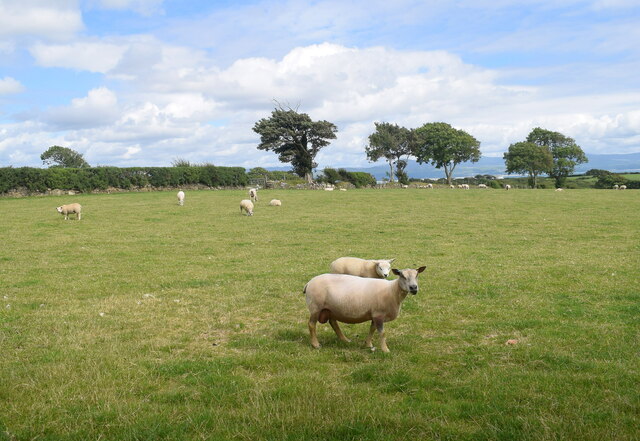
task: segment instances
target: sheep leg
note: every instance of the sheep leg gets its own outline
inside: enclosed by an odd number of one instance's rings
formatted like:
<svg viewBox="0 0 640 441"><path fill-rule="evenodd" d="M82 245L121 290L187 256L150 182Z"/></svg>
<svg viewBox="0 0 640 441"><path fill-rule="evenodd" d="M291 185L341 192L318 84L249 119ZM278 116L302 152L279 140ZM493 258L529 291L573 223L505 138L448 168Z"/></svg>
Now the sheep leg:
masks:
<svg viewBox="0 0 640 441"><path fill-rule="evenodd" d="M371 323L369 334L366 341L366 345L371 348L373 347L372 340L373 335L376 329L377 329L380 336L380 347L383 352L390 352L387 346L386 341L384 330L384 320L381 318L374 318Z"/></svg>
<svg viewBox="0 0 640 441"><path fill-rule="evenodd" d="M329 319L329 322L331 326L340 340L344 342L349 343L351 342L342 332L339 326L337 321L334 319Z"/></svg>
<svg viewBox="0 0 640 441"><path fill-rule="evenodd" d="M367 347L372 348L373 348L372 338L376 328L376 325L375 325L373 320L372 320L368 336L365 343Z"/></svg>
<svg viewBox="0 0 640 441"><path fill-rule="evenodd" d="M311 340L311 345L316 349L320 348L320 344L317 338L317 335L316 326L318 318L318 314L312 314L310 317L308 324Z"/></svg>

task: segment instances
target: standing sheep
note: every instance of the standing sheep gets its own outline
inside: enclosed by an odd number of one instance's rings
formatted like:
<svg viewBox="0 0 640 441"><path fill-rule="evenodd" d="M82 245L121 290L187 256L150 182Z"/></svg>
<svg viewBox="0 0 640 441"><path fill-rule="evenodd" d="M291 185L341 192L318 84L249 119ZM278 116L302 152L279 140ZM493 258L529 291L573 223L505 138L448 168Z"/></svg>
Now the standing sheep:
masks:
<svg viewBox="0 0 640 441"><path fill-rule="evenodd" d="M185 197L185 193L183 191L179 191L177 194L178 201L178 205L183 206L184 204Z"/></svg>
<svg viewBox="0 0 640 441"><path fill-rule="evenodd" d="M627 186L625 185L620 185L619 188L619 190L626 190L627 188Z"/></svg>
<svg viewBox="0 0 640 441"><path fill-rule="evenodd" d="M257 202L258 200L257 192L257 188L250 188L249 191L249 196L251 201Z"/></svg>
<svg viewBox="0 0 640 441"><path fill-rule="evenodd" d="M345 342L350 342L342 332L337 321L345 323L360 323L371 320L370 330L365 344L373 349L372 340L373 334L377 328L380 338L380 347L383 352L389 352L386 342L384 330L384 323L396 319L399 313L403 302L409 292L414 295L418 292L417 276L426 268L423 266L417 269L392 270L399 278L392 281L366 278L341 274L325 274L317 276L310 280L304 288L305 297L310 314L308 325L311 339L311 345L315 348L319 348L320 344L317 338L316 326L318 321L322 323L329 322L339 339Z"/></svg>
<svg viewBox="0 0 640 441"><path fill-rule="evenodd" d="M74 204L63 205L56 208L56 210L60 213L64 215L64 220L68 220L69 213L70 214L76 214L76 216L77 220L81 220L81 212L82 208L80 204L76 203L72 203Z"/></svg>
<svg viewBox="0 0 640 441"><path fill-rule="evenodd" d="M330 272L334 274L347 274L361 277L386 279L391 271L391 263L396 259L384 260L386 259L372 260L368 260L352 257L342 257L333 261L330 265Z"/></svg>
<svg viewBox="0 0 640 441"><path fill-rule="evenodd" d="M247 214L247 216L252 216L253 214L253 210L254 206L252 202L249 200L244 199L240 203L240 212L242 213L243 209Z"/></svg>
<svg viewBox="0 0 640 441"><path fill-rule="evenodd" d="M509 190L511 189L511 185L510 184L506 184L504 188L506 189L504 190Z"/></svg>
<svg viewBox="0 0 640 441"><path fill-rule="evenodd" d="M269 205L274 206L280 206L282 205L281 201L277 199L274 199L270 201Z"/></svg>

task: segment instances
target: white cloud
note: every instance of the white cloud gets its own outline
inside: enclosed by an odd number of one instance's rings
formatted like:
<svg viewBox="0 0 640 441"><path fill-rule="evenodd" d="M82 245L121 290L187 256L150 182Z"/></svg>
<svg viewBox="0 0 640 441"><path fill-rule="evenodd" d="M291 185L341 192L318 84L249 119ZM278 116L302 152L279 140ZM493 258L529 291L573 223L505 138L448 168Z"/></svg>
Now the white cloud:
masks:
<svg viewBox="0 0 640 441"><path fill-rule="evenodd" d="M23 85L18 81L11 77L5 77L0 79L0 96L4 95L13 94L21 93L24 89Z"/></svg>
<svg viewBox="0 0 640 441"><path fill-rule="evenodd" d="M10 38L17 37L37 37L55 40L68 39L84 28L81 13L77 6L77 1L71 1L25 0L23 1L0 1L0 37Z"/></svg>
<svg viewBox="0 0 640 441"><path fill-rule="evenodd" d="M89 91L87 97L73 99L70 106L59 107L47 110L43 116L43 121L55 127L56 130L68 130L102 126L115 122L119 114L118 104L116 95L107 88L102 87Z"/></svg>
<svg viewBox="0 0 640 441"><path fill-rule="evenodd" d="M127 48L121 45L107 42L99 42L80 42L69 44L59 45L37 44L30 49L32 55L40 66L49 67L61 67L94 72L106 73L116 66Z"/></svg>
<svg viewBox="0 0 640 441"><path fill-rule="evenodd" d="M89 2L89 4L101 9L122 10L131 10L143 15L149 15L161 13L163 12L162 5L164 0L94 0Z"/></svg>

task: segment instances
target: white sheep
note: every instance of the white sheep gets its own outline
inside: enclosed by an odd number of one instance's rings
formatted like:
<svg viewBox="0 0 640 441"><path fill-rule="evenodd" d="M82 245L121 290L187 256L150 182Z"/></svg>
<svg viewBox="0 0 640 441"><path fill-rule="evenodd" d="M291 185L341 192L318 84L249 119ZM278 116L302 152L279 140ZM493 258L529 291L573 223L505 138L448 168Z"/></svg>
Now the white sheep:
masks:
<svg viewBox="0 0 640 441"><path fill-rule="evenodd" d="M80 204L76 203L72 203L72 204L63 205L56 208L56 210L60 213L64 215L64 219L68 221L68 215L71 214L76 214L76 216L77 220L81 220L81 212L82 208Z"/></svg>
<svg viewBox="0 0 640 441"><path fill-rule="evenodd" d="M179 191L177 194L178 201L178 205L183 206L184 204L185 197L185 193L183 191Z"/></svg>
<svg viewBox="0 0 640 441"><path fill-rule="evenodd" d="M511 185L509 184L507 184L504 186L505 190L509 190L511 189Z"/></svg>
<svg viewBox="0 0 640 441"><path fill-rule="evenodd" d="M433 189L433 184L429 183L426 185L427 190L428 189Z"/></svg>
<svg viewBox="0 0 640 441"><path fill-rule="evenodd" d="M467 190L471 189L470 188L469 184L461 184L461 188Z"/></svg>
<svg viewBox="0 0 640 441"><path fill-rule="evenodd" d="M370 330L365 343L368 347L373 349L372 340L373 334L377 328L380 338L380 347L383 352L389 352L386 342L384 330L384 323L396 319L408 292L414 295L418 292L417 276L426 269L423 266L417 269L392 270L399 277L392 281L339 274L325 274L317 276L310 280L304 288L305 297L310 314L308 325L311 339L311 345L315 348L319 348L320 344L317 338L316 326L318 321L322 323L329 322L339 339L345 342L349 341L339 327L338 322L349 323L360 323L371 320Z"/></svg>
<svg viewBox="0 0 640 441"><path fill-rule="evenodd" d="M613 187L614 190L618 190L619 189L619 185L618 184L614 184Z"/></svg>
<svg viewBox="0 0 640 441"><path fill-rule="evenodd" d="M324 187L324 191L334 191L334 187L330 186L326 187Z"/></svg>
<svg viewBox="0 0 640 441"><path fill-rule="evenodd" d="M253 214L253 210L254 206L252 202L249 200L244 199L240 203L240 212L242 213L243 209L247 214L247 216L252 216Z"/></svg>
<svg viewBox="0 0 640 441"><path fill-rule="evenodd" d="M406 189L410 188L409 187L409 185L403 184L402 183L401 188Z"/></svg>
<svg viewBox="0 0 640 441"><path fill-rule="evenodd" d="M452 183L450 186L450 189L455 189L456 188Z"/></svg>
<svg viewBox="0 0 640 441"><path fill-rule="evenodd" d="M274 206L280 206L282 205L281 201L277 199L274 199L270 201L269 205Z"/></svg>
<svg viewBox="0 0 640 441"><path fill-rule="evenodd" d="M478 188L486 189L488 188L486 184L478 184Z"/></svg>
<svg viewBox="0 0 640 441"><path fill-rule="evenodd" d="M333 261L330 265L330 272L334 274L346 274L370 278L387 278L391 270L391 263L396 259L389 259L367 260L354 257L342 257Z"/></svg>
<svg viewBox="0 0 640 441"><path fill-rule="evenodd" d="M251 201L253 201L257 202L258 200L257 192L257 188L250 188L249 191L249 196Z"/></svg>
<svg viewBox="0 0 640 441"><path fill-rule="evenodd" d="M558 192L564 191L563 188L556 188L555 191Z"/></svg>
<svg viewBox="0 0 640 441"><path fill-rule="evenodd" d="M619 188L620 190L624 190L628 188L627 187L626 185L620 185Z"/></svg>

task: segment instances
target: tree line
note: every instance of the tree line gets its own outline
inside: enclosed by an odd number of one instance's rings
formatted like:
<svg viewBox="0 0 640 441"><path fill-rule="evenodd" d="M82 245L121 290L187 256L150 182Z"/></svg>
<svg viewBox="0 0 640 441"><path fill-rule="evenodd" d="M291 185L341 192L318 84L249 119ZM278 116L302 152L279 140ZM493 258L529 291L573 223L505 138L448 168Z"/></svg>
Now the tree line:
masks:
<svg viewBox="0 0 640 441"><path fill-rule="evenodd" d="M387 122L376 122L374 132L369 135L367 144L364 148L368 161L375 162L384 158L389 166L389 180L407 183L409 179L405 171L409 156L415 157L419 164L428 163L444 171L447 182L451 184L456 166L464 162L476 162L481 158L480 142L471 135L444 122L431 122L415 129L411 129ZM259 120L252 129L261 136L258 149L277 153L281 162L291 163L294 172L310 182L312 178L312 170L316 167L315 158L320 149L329 145L331 140L336 138L337 126L327 121L313 121L307 114L279 105L272 112L270 117ZM556 187L562 187L569 175L573 173L576 165L588 162L586 155L573 139L560 133L537 127L532 130L524 141L511 144L503 156L508 174L525 174L529 176L529 185L536 189L538 176L546 174L554 179Z"/></svg>

